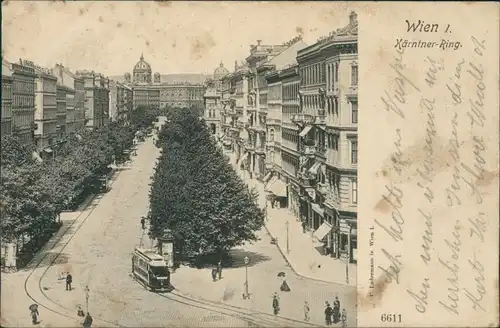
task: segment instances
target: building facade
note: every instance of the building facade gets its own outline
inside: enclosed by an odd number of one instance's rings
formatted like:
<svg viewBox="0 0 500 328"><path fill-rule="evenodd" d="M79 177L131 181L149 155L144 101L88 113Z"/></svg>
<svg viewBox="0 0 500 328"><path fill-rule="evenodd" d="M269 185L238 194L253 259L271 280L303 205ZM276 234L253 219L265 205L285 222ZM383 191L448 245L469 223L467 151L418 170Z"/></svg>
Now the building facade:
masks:
<svg viewBox="0 0 500 328"><path fill-rule="evenodd" d="M127 113L129 109L128 99L132 100L128 93L132 90L127 86L117 81L111 80L109 82L109 117L111 121L115 121L127 118Z"/></svg>
<svg viewBox="0 0 500 328"><path fill-rule="evenodd" d="M36 82L35 99L36 103L35 120L37 127L35 135L36 143L37 147L40 151L44 150L48 153L52 152L51 146L57 142L58 133L57 124L57 79L49 69L38 68L36 71L37 75Z"/></svg>
<svg viewBox="0 0 500 328"><path fill-rule="evenodd" d="M13 80L12 87L12 133L18 136L23 144L33 144L35 137L35 130L37 126L35 123L35 80L37 76L33 62L24 60L20 60L20 63L11 63L11 68Z"/></svg>
<svg viewBox="0 0 500 328"><path fill-rule="evenodd" d="M207 80L205 85L204 104L204 118L212 134L222 139L224 136L221 125L222 99L222 78L228 74L229 72L221 62L218 68L215 69L213 76L214 77Z"/></svg>
<svg viewBox="0 0 500 328"><path fill-rule="evenodd" d="M300 51L297 57L301 81L299 93L300 101L300 112L293 117L293 122L300 128L299 141L300 162L299 167L299 178L302 197L300 201L300 215L315 232L315 237L319 240L326 240L327 247L334 258L345 258L352 262L357 262L357 116L358 111L357 100L358 71L357 60L357 15L353 12L350 16L348 25L319 40L314 44Z"/></svg>
<svg viewBox="0 0 500 328"><path fill-rule="evenodd" d="M57 135L57 142L64 140L66 136L67 130L66 122L67 118L67 94L71 92L67 87L60 83L59 78L56 87L56 91L57 113L56 115L57 119L57 123L56 127Z"/></svg>
<svg viewBox="0 0 500 328"><path fill-rule="evenodd" d="M313 241L325 249L325 255L351 263L357 263L357 171L358 149L357 134L358 112L357 15L352 11L348 24L307 47L298 37L280 46L252 45L250 53L243 64L235 63L234 71L221 78L221 110L220 127L231 142L231 148L236 155L238 166L250 172L250 177L261 179L265 185L265 189L281 207L286 207L302 221L304 229L312 232Z"/></svg>
<svg viewBox="0 0 500 328"><path fill-rule="evenodd" d="M104 126L109 120L109 80L101 74L91 71L77 71L76 73L79 78L83 79L85 94L84 106L85 110L85 126L89 128L98 128Z"/></svg>
<svg viewBox="0 0 500 328"><path fill-rule="evenodd" d="M74 88L75 92L74 101L75 106L74 111L74 127L71 129L75 132L84 129L86 125L85 112L85 102L86 98L85 83L83 78L74 75Z"/></svg>
<svg viewBox="0 0 500 328"><path fill-rule="evenodd" d="M132 88L133 96L133 107L143 106L160 108L173 107L183 108L193 106L202 109L204 102L204 84L194 84L182 81L174 83L170 83L162 82L162 76L158 73L152 74L151 65L145 61L144 57L142 54L140 59L133 68L132 75L129 72L124 74L125 84Z"/></svg>
<svg viewBox="0 0 500 328"><path fill-rule="evenodd" d="M58 112L57 112L59 131L63 138L77 131L82 127L78 128L77 125L78 115L80 114L77 103L77 98L75 86L78 83L75 74L61 64L56 64L53 71L58 80L57 93L57 100ZM65 121L63 125L63 116L62 109L64 103L65 105ZM62 93L64 93L65 102ZM82 83L83 88L83 80ZM84 117L83 122L84 124Z"/></svg>
<svg viewBox="0 0 500 328"><path fill-rule="evenodd" d="M11 66L7 61L2 60L2 91L1 102L2 100L1 109L1 136L10 135L12 134L12 95L13 79L12 75Z"/></svg>

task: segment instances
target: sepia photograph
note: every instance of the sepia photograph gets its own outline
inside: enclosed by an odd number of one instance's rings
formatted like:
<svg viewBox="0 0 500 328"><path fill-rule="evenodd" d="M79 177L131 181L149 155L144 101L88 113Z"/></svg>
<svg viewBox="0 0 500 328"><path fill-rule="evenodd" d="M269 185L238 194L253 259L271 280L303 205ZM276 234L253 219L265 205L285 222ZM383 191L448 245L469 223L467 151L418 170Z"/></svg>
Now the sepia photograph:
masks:
<svg viewBox="0 0 500 328"><path fill-rule="evenodd" d="M1 327L357 327L358 195L358 86L363 82L358 73L358 10L343 3L255 3L59 1L51 2L2 2L1 223Z"/></svg>

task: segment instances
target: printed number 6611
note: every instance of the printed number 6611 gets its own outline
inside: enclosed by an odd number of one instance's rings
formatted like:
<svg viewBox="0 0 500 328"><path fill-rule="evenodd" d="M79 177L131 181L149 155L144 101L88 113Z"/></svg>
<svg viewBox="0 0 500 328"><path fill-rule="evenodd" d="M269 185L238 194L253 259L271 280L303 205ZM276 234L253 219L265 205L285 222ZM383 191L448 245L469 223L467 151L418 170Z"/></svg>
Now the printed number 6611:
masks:
<svg viewBox="0 0 500 328"><path fill-rule="evenodd" d="M402 320L402 315L400 314L387 314L385 313L381 315L381 318L380 318L382 322L401 322Z"/></svg>

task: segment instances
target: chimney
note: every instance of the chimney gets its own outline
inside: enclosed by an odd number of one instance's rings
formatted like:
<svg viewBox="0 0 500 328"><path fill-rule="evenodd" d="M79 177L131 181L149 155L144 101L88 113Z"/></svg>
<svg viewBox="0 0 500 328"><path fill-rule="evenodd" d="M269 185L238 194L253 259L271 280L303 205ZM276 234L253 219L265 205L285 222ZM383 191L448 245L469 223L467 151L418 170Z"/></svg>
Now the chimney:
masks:
<svg viewBox="0 0 500 328"><path fill-rule="evenodd" d="M257 40L257 46L260 46L262 41L263 40Z"/></svg>

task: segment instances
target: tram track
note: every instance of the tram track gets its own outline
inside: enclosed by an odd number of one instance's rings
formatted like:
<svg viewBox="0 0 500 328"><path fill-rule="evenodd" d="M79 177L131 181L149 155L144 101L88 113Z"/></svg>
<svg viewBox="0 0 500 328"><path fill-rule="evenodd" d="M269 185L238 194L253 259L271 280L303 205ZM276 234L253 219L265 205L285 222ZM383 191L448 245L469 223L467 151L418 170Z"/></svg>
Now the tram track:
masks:
<svg viewBox="0 0 500 328"><path fill-rule="evenodd" d="M48 311L75 321L78 320L78 316L68 314L62 312L74 312L75 310L66 307L56 301L45 293L42 286L42 281L48 271L52 268L54 263L69 243L84 224L97 207L97 206L106 195L106 194L99 198L92 209L86 213L87 207L100 195L96 193L91 199L87 205L81 211L70 225L65 229L57 240L46 252L24 281L24 290L26 294L30 299L41 307ZM79 224L75 231L71 233L70 237L68 239L50 262L40 276L37 283L38 291L46 301L48 301L62 310L54 309L52 305L47 305L47 302L41 302L41 300L37 300L28 287L30 280L33 275L50 253L50 252L56 248L70 230L74 228L77 223ZM105 323L120 327L126 327L100 317L96 316L94 318ZM116 171L109 184L110 188L120 175L122 171ZM86 212L85 216L79 223L78 221Z"/></svg>

